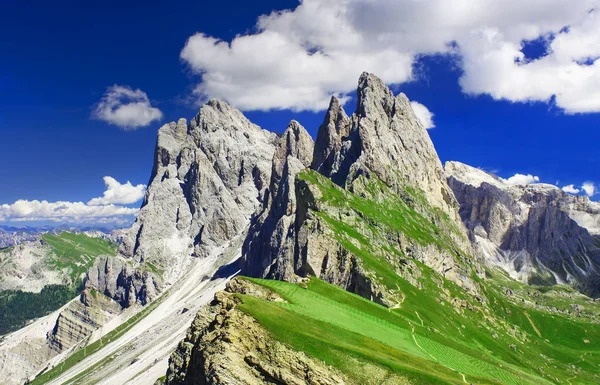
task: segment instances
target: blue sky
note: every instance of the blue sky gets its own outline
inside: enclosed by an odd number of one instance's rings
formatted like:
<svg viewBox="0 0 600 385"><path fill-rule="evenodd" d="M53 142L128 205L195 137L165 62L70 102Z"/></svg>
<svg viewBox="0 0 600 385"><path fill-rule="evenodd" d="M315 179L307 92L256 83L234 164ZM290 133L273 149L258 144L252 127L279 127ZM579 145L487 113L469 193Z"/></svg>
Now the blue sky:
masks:
<svg viewBox="0 0 600 385"><path fill-rule="evenodd" d="M297 1L176 2L132 2L6 1L0 19L0 131L2 146L0 153L0 205L5 204L4 222L13 223L17 214L12 206L16 201L81 202L85 206L95 197L92 209L73 206L77 216L50 218L59 221L131 221L131 213L123 209L139 207L140 185L147 184L151 172L156 133L160 124L196 114L200 102L210 96L225 99L243 110L252 121L266 129L282 132L291 119L297 119L314 135L323 117L322 107L332 93L347 99L346 109L349 114L354 110L353 89L362 70L373 72L432 112L435 126L429 131L442 161L457 160L492 171L505 178L518 173L536 175L543 182L578 188L586 181L600 184L598 147L600 143L600 48L595 36L600 36L600 24L594 10L597 2L584 0L576 6L565 0L533 0L525 7L517 1L478 0L479 6L472 9L453 7L451 15L446 7L453 1L429 0L423 2L354 0L349 2L310 0L298 7ZM55 208L26 205L18 212L24 218L42 218ZM127 104L130 98L140 107L118 116L111 110ZM113 216L85 218L100 207ZM112 188L105 186L106 175L117 181ZM274 10L290 9L285 14L270 14ZM98 113L99 105L108 113Z"/></svg>

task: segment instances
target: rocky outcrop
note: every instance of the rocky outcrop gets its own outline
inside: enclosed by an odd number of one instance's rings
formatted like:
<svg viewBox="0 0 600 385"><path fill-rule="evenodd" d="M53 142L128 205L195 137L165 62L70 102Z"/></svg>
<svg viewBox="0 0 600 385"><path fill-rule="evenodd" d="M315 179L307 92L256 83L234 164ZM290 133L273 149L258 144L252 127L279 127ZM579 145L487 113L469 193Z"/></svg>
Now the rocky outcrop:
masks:
<svg viewBox="0 0 600 385"><path fill-rule="evenodd" d="M160 277L150 271L146 271L133 267L133 263L129 260L119 257L100 257L95 261L94 265L88 272L85 284L87 288L95 290L113 299L119 303L124 307L128 307L137 302L143 305L145 305L155 299L161 293L162 285Z"/></svg>
<svg viewBox="0 0 600 385"><path fill-rule="evenodd" d="M323 213L347 223L365 214L347 205L336 206L322 199L320 188L297 176L301 170L309 168L315 170L349 193L381 202L389 198L398 198L450 238L451 251L413 239L407 234L388 228L380 230L389 238L378 242L373 234L368 235L380 254L391 238L395 240L393 247L400 247L406 255L433 268L445 277L472 292L477 292L476 286L470 277L472 267L465 263L473 252L458 213L458 204L444 177L443 168L427 132L415 115L408 99L402 94L395 97L387 86L372 74L364 73L359 80L357 109L351 117L347 116L337 99L333 97L317 136L313 154L308 153L313 144L308 135L293 122L281 141L273 159L272 174L268 197L256 215L244 248L243 274L288 280L295 276L315 275L327 281L387 305L394 305L383 296L384 289L368 276L374 274L364 267L359 257L339 243L329 223L321 217ZM383 183L387 194L373 194L378 183ZM388 256L391 263L396 266L398 257Z"/></svg>
<svg viewBox="0 0 600 385"><path fill-rule="evenodd" d="M52 331L48 336L48 342L51 348L60 353L76 345L90 335L97 329L102 326L122 311L122 307L117 303L109 298L93 290L86 289L82 292L78 301L72 301L60 314Z"/></svg>
<svg viewBox="0 0 600 385"><path fill-rule="evenodd" d="M348 187L358 175L372 173L389 186L400 192L403 187L412 186L423 191L432 205L440 208L451 215L456 215L457 203L444 178L443 168L428 134L412 109L409 99L401 92L397 97L375 74L363 73L359 79L356 110L351 118L347 118L342 108L337 101L333 99L317 138L313 168L332 179L337 184Z"/></svg>
<svg viewBox="0 0 600 385"><path fill-rule="evenodd" d="M199 257L205 257L240 233L248 225L250 217L262 201L270 178L276 135L262 129L248 121L240 111L223 102L212 100L202 107L198 115L188 124L185 119L165 125L159 129L153 172L146 196L135 223L123 240L122 253L136 262L146 261L165 271L164 279L168 282L173 281L185 271L187 264L186 257L192 254Z"/></svg>
<svg viewBox="0 0 600 385"><path fill-rule="evenodd" d="M339 173L339 169L342 163L340 158L343 142L348 138L351 125L351 122L337 98L334 95L331 100L323 122L318 131L317 138L315 143L313 160L311 167L324 175L335 175Z"/></svg>
<svg viewBox="0 0 600 385"><path fill-rule="evenodd" d="M460 214L467 228L476 253L488 264L501 267L515 279L534 284L570 284L584 293L595 296L600 294L600 219L600 204L591 201L586 197L577 197L566 194L556 186L544 184L520 185L509 185L506 181L478 169L456 162L447 162L446 167L448 181L460 203Z"/></svg>
<svg viewBox="0 0 600 385"><path fill-rule="evenodd" d="M193 263L191 256L202 258L211 255L247 229L252 215L261 204L271 176L271 164L277 140L277 135L264 130L248 121L240 111L223 102L212 100L203 106L197 116L189 122L184 119L164 125L159 129L152 174L145 198L135 223L124 236L120 250L121 256L113 260L101 260L91 269L86 286L95 288L126 306L136 301L144 304L156 297L164 285L174 283Z"/></svg>
<svg viewBox="0 0 600 385"><path fill-rule="evenodd" d="M295 351L271 337L267 331L254 319L236 308L239 301L233 293L241 293L273 301L284 301L280 297L244 280L235 279L227 286L227 291L217 293L212 304L199 312L188 332L186 339L180 343L177 349L171 356L165 385L217 384L246 385L279 384L309 384L314 385L343 384L348 382L344 376L335 369L301 352Z"/></svg>
<svg viewBox="0 0 600 385"><path fill-rule="evenodd" d="M298 172L310 166L312 159L314 147L314 142L306 130L297 121L292 121L278 143L272 162L271 178L264 203L254 219L243 248L243 270L248 275L264 277L275 277L279 279L290 279L294 273L295 231L295 223L297 200L295 194L295 179Z"/></svg>

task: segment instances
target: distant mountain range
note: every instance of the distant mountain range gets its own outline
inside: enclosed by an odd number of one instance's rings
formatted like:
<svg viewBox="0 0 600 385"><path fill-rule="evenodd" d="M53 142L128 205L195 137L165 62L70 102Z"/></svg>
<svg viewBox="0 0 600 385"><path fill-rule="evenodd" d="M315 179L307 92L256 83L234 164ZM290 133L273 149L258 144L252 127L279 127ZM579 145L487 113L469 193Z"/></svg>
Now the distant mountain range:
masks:
<svg viewBox="0 0 600 385"><path fill-rule="evenodd" d="M0 248L15 246L23 242L32 241L39 239L41 235L47 233L58 234L62 232L95 234L93 236L101 237L114 242L119 242L121 241L124 230L115 228L105 227L82 226L80 227L68 225L58 225L54 226L47 225L43 226L25 226L21 227L11 226L0 226Z"/></svg>

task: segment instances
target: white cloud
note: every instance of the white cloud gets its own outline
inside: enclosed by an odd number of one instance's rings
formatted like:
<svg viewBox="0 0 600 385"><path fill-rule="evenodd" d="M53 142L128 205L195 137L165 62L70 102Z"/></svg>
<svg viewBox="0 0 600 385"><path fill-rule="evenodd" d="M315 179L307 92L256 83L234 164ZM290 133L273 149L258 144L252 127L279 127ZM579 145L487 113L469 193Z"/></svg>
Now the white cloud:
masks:
<svg viewBox="0 0 600 385"><path fill-rule="evenodd" d="M593 182L587 181L588 182L584 182L581 188L585 193L587 196L592 197L596 192L595 184Z"/></svg>
<svg viewBox="0 0 600 385"><path fill-rule="evenodd" d="M107 223L119 223L130 222L130 217L136 215L139 209L126 207L121 205L132 204L143 198L146 185L140 185L134 186L129 182L122 184L111 177L105 176L104 181L107 188L102 197L92 199L88 203L64 201L50 202L43 200L18 200L12 204L0 204L0 222L6 221L13 222L38 221L72 222L85 223L92 222L100 224Z"/></svg>
<svg viewBox="0 0 600 385"><path fill-rule="evenodd" d="M422 54L445 53L456 54L464 73L459 82L464 92L472 94L489 94L494 98L519 102L555 100L556 105L569 113L600 112L600 61L594 59L600 56L600 11L589 12L600 4L600 0L456 0L303 0L296 9L260 16L254 33L236 36L230 43L199 33L190 37L181 53L181 58L203 79L195 91L201 99L209 97L221 98L244 110L263 110L283 108L317 110L326 108L330 94L336 94L344 99L355 88L358 77L364 71L375 73L387 83L402 83L413 79L412 66L415 58ZM540 38L547 37L547 56L527 61L521 50L524 41Z"/></svg>
<svg viewBox="0 0 600 385"><path fill-rule="evenodd" d="M434 128L435 126L433 119L434 115L426 106L420 103L415 101L411 101L411 105L415 114L420 120L426 129Z"/></svg>
<svg viewBox="0 0 600 385"><path fill-rule="evenodd" d="M578 194L581 190L577 188L572 184L571 185L567 185L563 187L562 186L562 191L563 191L570 194Z"/></svg>
<svg viewBox="0 0 600 385"><path fill-rule="evenodd" d="M127 86L114 85L108 89L100 101L96 106L92 116L96 119L102 120L127 130L134 130L140 127L147 126L152 122L156 120L160 120L163 116L160 110L151 106L150 101L146 93L139 89L134 90Z"/></svg>
<svg viewBox="0 0 600 385"><path fill-rule="evenodd" d="M5 221L38 221L47 220L60 222L71 221L82 221L116 216L135 215L139 209L135 208L129 208L115 205L93 206L87 205L82 202L73 202L63 201L53 202L33 200L19 200L11 204L4 204L0 206L0 220Z"/></svg>
<svg viewBox="0 0 600 385"><path fill-rule="evenodd" d="M97 205L120 204L131 204L141 200L144 196L146 185L141 184L134 186L128 181L124 184L122 184L110 176L105 176L103 179L107 188L102 197L92 199L86 204L94 206Z"/></svg>
<svg viewBox="0 0 600 385"><path fill-rule="evenodd" d="M530 174L525 175L518 173L506 179L504 179L504 182L510 185L526 185L530 184L537 183L541 180L538 176L534 176Z"/></svg>

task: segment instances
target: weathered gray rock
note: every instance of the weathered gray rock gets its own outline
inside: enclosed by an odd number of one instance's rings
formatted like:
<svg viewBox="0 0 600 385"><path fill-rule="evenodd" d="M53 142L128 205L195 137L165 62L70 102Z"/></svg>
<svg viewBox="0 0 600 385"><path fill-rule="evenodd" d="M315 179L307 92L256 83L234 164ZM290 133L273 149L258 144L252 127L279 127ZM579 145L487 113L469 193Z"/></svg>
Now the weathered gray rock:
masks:
<svg viewBox="0 0 600 385"><path fill-rule="evenodd" d="M338 173L341 165L341 161L340 156L344 140L346 140L349 134L351 122L337 98L333 96L323 122L318 131L317 138L315 144L313 160L311 167L324 175L334 175Z"/></svg>
<svg viewBox="0 0 600 385"><path fill-rule="evenodd" d="M119 304L108 297L100 293L93 290L86 289L81 293L79 301L73 301L61 312L52 331L48 336L48 342L50 347L60 353L76 345L92 334L96 330L121 312L122 308Z"/></svg>
<svg viewBox="0 0 600 385"><path fill-rule="evenodd" d="M163 286L159 276L151 272L134 268L133 263L129 260L119 257L100 257L95 261L94 265L88 272L85 284L87 288L96 290L120 303L124 307L128 307L137 302L144 305L150 302L160 295Z"/></svg>
<svg viewBox="0 0 600 385"><path fill-rule="evenodd" d="M188 332L186 339L180 343L177 350L171 355L165 385L217 384L244 385L273 384L300 385L304 384L319 385L345 384L349 381L334 368L301 352L295 351L284 344L272 338L269 334L255 319L236 309L237 301L233 293L241 293L280 302L281 298L245 281L234 279L226 292L218 292L212 305L199 312Z"/></svg>
<svg viewBox="0 0 600 385"><path fill-rule="evenodd" d="M316 144L313 168L340 185L349 187L353 179L363 173L373 173L390 187L397 187L399 192L403 186L412 186L423 191L432 205L438 207L451 215L456 215L457 203L445 180L442 166L428 133L414 113L408 98L402 93L395 97L390 89L374 74L364 73L360 77L357 92L357 105L355 113L348 119L337 101L332 100ZM328 159L333 159L331 167Z"/></svg>
<svg viewBox="0 0 600 385"><path fill-rule="evenodd" d="M458 162L447 162L446 167L448 181L461 205L460 214L467 228L476 253L488 264L501 267L513 278L535 284L567 283L587 294L597 296L600 292L600 225L600 204L591 201L586 197L577 197L566 194L556 186L544 184L520 185L510 185L505 181L493 175Z"/></svg>
<svg viewBox="0 0 600 385"><path fill-rule="evenodd" d="M247 228L251 216L261 204L271 176L271 165L277 136L249 122L240 111L223 102L212 100L202 107L198 115L189 123L184 119L164 125L159 129L153 171L144 201L134 224L124 237L120 251L124 259L111 262L106 261L107 267L95 267L88 278L89 287L96 287L124 304L131 303L132 297L143 303L160 291L162 284L171 284L186 272L193 260L189 256L204 257L209 256ZM161 277L157 277L156 271L161 271Z"/></svg>
<svg viewBox="0 0 600 385"><path fill-rule="evenodd" d="M197 256L206 256L241 232L248 224L249 218L261 202L271 174L271 163L276 135L261 129L248 121L240 111L223 102L211 100L188 125L184 119L164 126L159 130L153 173L146 197L136 221L123 243L122 252L138 261L148 261L165 270L165 279L174 280L185 270L186 264L179 262L193 252Z"/></svg>
<svg viewBox="0 0 600 385"><path fill-rule="evenodd" d="M295 230L296 197L295 192L295 177L298 172L310 166L314 148L314 142L306 130L297 121L292 121L278 143L272 162L271 180L264 203L254 219L243 248L243 269L245 273L253 276L289 279L294 275Z"/></svg>

